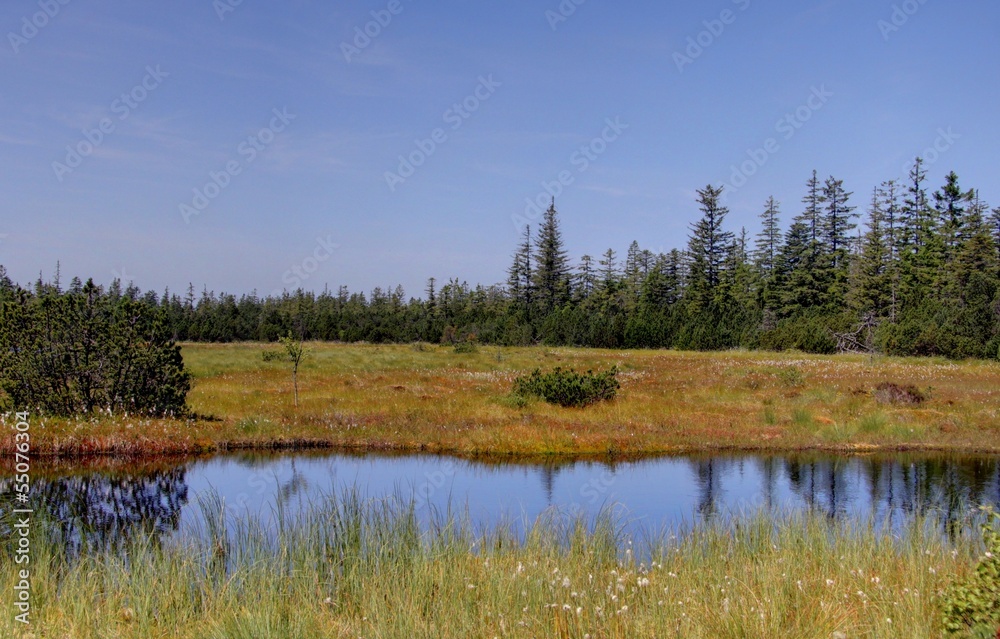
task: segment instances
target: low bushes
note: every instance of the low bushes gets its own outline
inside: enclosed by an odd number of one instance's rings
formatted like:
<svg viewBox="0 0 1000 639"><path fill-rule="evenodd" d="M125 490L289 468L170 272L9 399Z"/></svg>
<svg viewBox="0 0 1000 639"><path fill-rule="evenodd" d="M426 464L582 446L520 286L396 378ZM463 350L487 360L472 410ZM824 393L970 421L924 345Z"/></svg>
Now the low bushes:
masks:
<svg viewBox="0 0 1000 639"><path fill-rule="evenodd" d="M583 374L577 373L571 369L565 371L559 367L548 373L543 373L537 368L530 375L518 377L514 382L513 395L525 397L534 396L542 398L547 402L566 407L584 407L600 401L613 400L620 386L617 378L618 368L614 366L610 369L596 374L590 370Z"/></svg>

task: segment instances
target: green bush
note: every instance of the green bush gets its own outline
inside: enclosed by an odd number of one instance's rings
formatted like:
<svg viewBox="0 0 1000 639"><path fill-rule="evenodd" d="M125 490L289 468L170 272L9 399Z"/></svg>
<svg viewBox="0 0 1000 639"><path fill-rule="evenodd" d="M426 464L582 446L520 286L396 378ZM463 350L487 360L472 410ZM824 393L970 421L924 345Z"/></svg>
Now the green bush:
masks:
<svg viewBox="0 0 1000 639"><path fill-rule="evenodd" d="M11 408L65 416L103 411L160 416L178 416L186 413L185 397L190 387L190 374L185 370L179 347L172 340L160 311L127 296L106 294L89 280L85 286L64 293L52 287L41 288L36 295L20 289L0 304L0 386Z"/></svg>
<svg viewBox="0 0 1000 639"><path fill-rule="evenodd" d="M454 353L461 354L471 354L478 353L478 347L475 342L469 341L463 341L458 343L454 347Z"/></svg>
<svg viewBox="0 0 1000 639"><path fill-rule="evenodd" d="M947 591L944 602L944 625L949 635L987 639L994 639L1000 632L1000 525L1000 514L988 511L991 520L982 525L986 551L979 561L974 571L966 580L952 585Z"/></svg>
<svg viewBox="0 0 1000 639"><path fill-rule="evenodd" d="M620 386L617 377L618 369L615 365L610 370L594 374L590 369L584 374L577 373L571 369L565 370L558 367L551 372L543 374L538 368L529 375L516 378L514 382L513 394L523 396L537 396L550 403L566 407L584 407L600 401L613 400Z"/></svg>

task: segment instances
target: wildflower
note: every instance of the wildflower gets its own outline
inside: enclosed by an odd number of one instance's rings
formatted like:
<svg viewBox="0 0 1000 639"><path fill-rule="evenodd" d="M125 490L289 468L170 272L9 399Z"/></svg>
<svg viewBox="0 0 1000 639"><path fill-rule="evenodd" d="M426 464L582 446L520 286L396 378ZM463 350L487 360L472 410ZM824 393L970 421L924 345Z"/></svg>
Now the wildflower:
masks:
<svg viewBox="0 0 1000 639"><path fill-rule="evenodd" d="M644 587L648 586L650 582L648 578L642 577L643 578L639 578L637 583L639 587Z"/></svg>
<svg viewBox="0 0 1000 639"><path fill-rule="evenodd" d="M834 580L830 579L826 579L826 585L829 587L833 586L835 584Z"/></svg>
<svg viewBox="0 0 1000 639"><path fill-rule="evenodd" d="M563 588L569 588L570 586L570 580L568 577L564 577L562 581L562 584Z"/></svg>

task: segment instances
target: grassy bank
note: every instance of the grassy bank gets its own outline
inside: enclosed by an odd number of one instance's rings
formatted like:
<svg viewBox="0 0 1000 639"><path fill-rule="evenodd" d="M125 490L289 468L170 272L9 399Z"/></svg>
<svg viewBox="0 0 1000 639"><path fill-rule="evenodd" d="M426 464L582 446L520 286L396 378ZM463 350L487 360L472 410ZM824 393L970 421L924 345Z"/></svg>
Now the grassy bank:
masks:
<svg viewBox="0 0 1000 639"><path fill-rule="evenodd" d="M591 522L555 518L536 521L522 541L505 527L473 534L468 526L446 518L422 533L409 504L398 501L366 501L351 492L329 499L296 518L280 517L276 534L251 517L227 517L211 498L204 507L208 524L164 545L138 541L123 552L93 554L78 562L65 559L60 541L47 539L37 524L31 548L33 636L88 638L449 637L837 637L930 637L942 634L942 594L951 582L969 575L979 550L973 535L948 543L941 532L916 523L896 537L876 534L870 527L802 515L776 521L770 516L751 516L725 524L702 524L682 535L663 534L643 543L620 536L614 520L602 516ZM0 554L0 588L13 593L15 571L9 554ZM0 616L0 635L8 637L26 636L11 613Z"/></svg>
<svg viewBox="0 0 1000 639"><path fill-rule="evenodd" d="M718 353L482 347L475 353L458 353L446 346L312 344L299 375L300 406L294 407L290 369L286 364L262 361L262 351L275 348L260 344L184 345L184 358L195 378L188 405L201 417L190 421L154 420L120 416L75 420L36 418L31 423L34 453L187 453L236 449L323 446L372 449L445 452L466 455L501 454L653 454L697 449L802 450L931 449L1000 452L1000 364L987 362L953 362L931 359L732 352ZM604 369L617 364L622 385L618 399L584 409L562 408L509 396L513 378L537 368ZM921 403L906 403L905 399L876 391L880 383L914 387L928 398ZM14 444L11 429L4 428L0 448L9 452Z"/></svg>

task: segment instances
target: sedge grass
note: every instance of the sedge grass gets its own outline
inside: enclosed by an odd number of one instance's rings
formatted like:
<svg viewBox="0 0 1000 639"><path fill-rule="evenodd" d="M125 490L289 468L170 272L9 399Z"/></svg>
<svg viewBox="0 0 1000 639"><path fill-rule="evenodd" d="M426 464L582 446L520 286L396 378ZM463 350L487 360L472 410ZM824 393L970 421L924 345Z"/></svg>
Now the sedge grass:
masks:
<svg viewBox="0 0 1000 639"><path fill-rule="evenodd" d="M202 498L200 523L159 544L146 537L133 540L124 552L94 552L72 560L36 526L32 546L32 636L84 639L351 637L818 637L933 637L941 634L941 595L949 583L968 574L979 547L972 535L945 536L927 520L915 519L897 532L811 514L748 514L652 536L637 544L608 512L587 520L549 513L520 532L507 524L476 532L465 517L438 512L429 526L420 525L413 502L395 498L369 500L350 488L293 515L277 508L269 519L227 512L218 497ZM0 555L0 587L12 593L15 570L9 554ZM9 614L0 616L0 636L28 636Z"/></svg>

